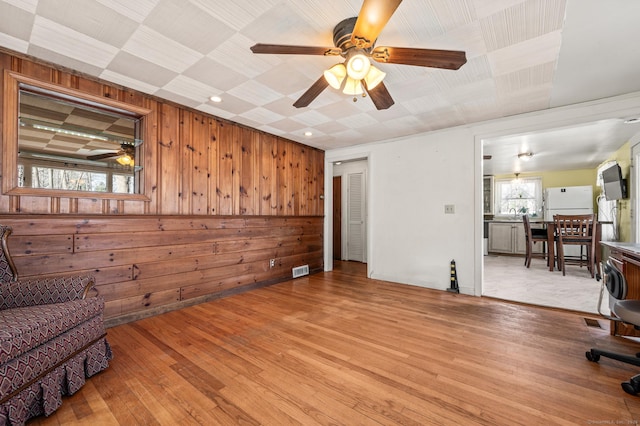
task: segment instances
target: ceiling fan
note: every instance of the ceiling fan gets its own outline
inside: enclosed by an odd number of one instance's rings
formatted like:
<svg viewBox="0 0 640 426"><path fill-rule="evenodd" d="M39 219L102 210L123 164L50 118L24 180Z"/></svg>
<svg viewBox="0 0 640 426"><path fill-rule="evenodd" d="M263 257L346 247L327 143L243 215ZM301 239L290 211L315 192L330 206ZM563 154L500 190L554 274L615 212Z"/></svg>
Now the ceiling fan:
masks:
<svg viewBox="0 0 640 426"><path fill-rule="evenodd" d="M97 161L105 159L115 158L115 159L119 164L127 166L134 166L135 150L135 146L125 143L120 144L121 149L120 150L108 153L99 154L87 156L87 160Z"/></svg>
<svg viewBox="0 0 640 426"><path fill-rule="evenodd" d="M330 68L293 104L296 108L306 107L329 85L336 89L342 89L345 94L356 96L368 94L378 110L386 109L393 105L394 101L382 81L386 74L372 65L370 59L377 62L439 68L456 70L466 63L466 56L464 51L426 49L381 46L375 47L376 39L401 2L403 0L364 0L358 16L341 21L333 30L333 40L335 47L322 47L268 44L258 43L251 47L252 53L273 54L291 54L337 56L343 57L345 61Z"/></svg>

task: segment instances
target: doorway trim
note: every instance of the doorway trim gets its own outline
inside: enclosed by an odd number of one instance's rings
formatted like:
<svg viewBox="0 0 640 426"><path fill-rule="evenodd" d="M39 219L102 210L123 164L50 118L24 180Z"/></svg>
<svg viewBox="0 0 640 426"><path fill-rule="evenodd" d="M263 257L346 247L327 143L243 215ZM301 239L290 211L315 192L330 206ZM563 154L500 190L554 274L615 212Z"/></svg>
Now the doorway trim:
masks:
<svg viewBox="0 0 640 426"><path fill-rule="evenodd" d="M371 199L372 189L374 182L372 178L373 174L371 171L373 165L372 164L370 152L357 151L350 154L344 153L333 156L331 152L325 152L324 183L325 192L324 197L324 271L333 271L333 239L332 235L333 223L333 164L338 161L350 161L359 160L367 162L367 184L365 189L366 193L366 209L369 215L366 223L367 243L366 251L367 265L367 277L370 277L373 270L373 261L371 240L373 240L372 235Z"/></svg>

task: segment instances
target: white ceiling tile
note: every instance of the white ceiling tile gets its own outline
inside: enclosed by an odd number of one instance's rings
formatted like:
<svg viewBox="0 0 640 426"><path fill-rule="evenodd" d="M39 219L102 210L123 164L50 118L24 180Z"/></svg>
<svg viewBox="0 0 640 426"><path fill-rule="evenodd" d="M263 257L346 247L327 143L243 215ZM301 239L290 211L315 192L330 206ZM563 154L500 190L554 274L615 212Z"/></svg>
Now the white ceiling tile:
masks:
<svg viewBox="0 0 640 426"><path fill-rule="evenodd" d="M554 62L547 63L524 69L508 74L501 75L496 77L496 86L499 94L503 94L516 93L522 90L541 85L545 85L549 86L552 82L556 63Z"/></svg>
<svg viewBox="0 0 640 426"><path fill-rule="evenodd" d="M292 116L291 119L311 127L330 121L331 119L323 114L315 110L302 110L302 112L299 112Z"/></svg>
<svg viewBox="0 0 640 426"><path fill-rule="evenodd" d="M431 95L418 97L407 99L403 101L403 106L413 115L420 114L438 108L446 107L451 105L450 100L438 94L429 94Z"/></svg>
<svg viewBox="0 0 640 426"><path fill-rule="evenodd" d="M548 33L555 32L562 29L565 13L565 0L531 0L519 4L480 20L482 30L487 48L489 52L542 36Z"/></svg>
<svg viewBox="0 0 640 426"><path fill-rule="evenodd" d="M292 7L290 2L286 1L279 3L264 13L259 16L249 25L240 32L245 36L255 42L271 44L306 45L321 46L333 46L332 39L332 29L324 30L318 30L313 27L311 23L298 14L296 9ZM277 25L273 24L277 21Z"/></svg>
<svg viewBox="0 0 640 426"><path fill-rule="evenodd" d="M39 0L3 0L3 2L7 3L33 14L37 12L36 11L38 4Z"/></svg>
<svg viewBox="0 0 640 426"><path fill-rule="evenodd" d="M419 0L411 3L405 2L400 4L398 8L383 30L378 39L377 46L421 47L430 40L443 34L445 30L438 19L437 15L430 1L424 0Z"/></svg>
<svg viewBox="0 0 640 426"><path fill-rule="evenodd" d="M121 47L138 27L138 23L103 5L93 0L83 0L82 7L78 7L76 2L50 0L39 3L38 15L72 29L93 39L101 41L112 46Z"/></svg>
<svg viewBox="0 0 640 426"><path fill-rule="evenodd" d="M468 0L447 0L449 1L431 0L432 9L435 11L437 18L445 32L449 31L461 26L467 25L476 19L475 9Z"/></svg>
<svg viewBox="0 0 640 426"><path fill-rule="evenodd" d="M551 33L494 51L487 54L488 59L494 76L497 76L510 73L541 64L551 62L556 60L561 45L562 37L560 30Z"/></svg>
<svg viewBox="0 0 640 426"><path fill-rule="evenodd" d="M14 51L22 53L26 53L28 49L29 45L28 41L16 38L10 35L4 33L0 33L0 46L3 46Z"/></svg>
<svg viewBox="0 0 640 426"><path fill-rule="evenodd" d="M213 2L210 0L190 0L190 2L223 22L231 28L238 31L249 25L259 16L266 12L277 4L278 0L254 0L250 2L241 2L234 0L217 0Z"/></svg>
<svg viewBox="0 0 640 426"><path fill-rule="evenodd" d="M127 52L159 65L170 70L180 73L202 58L202 54L183 45L146 26L142 25L138 29L124 46L123 50Z"/></svg>
<svg viewBox="0 0 640 426"><path fill-rule="evenodd" d="M270 126L277 129L281 132L285 132L292 133L298 131L302 129L308 128L308 126L296 121L290 119L283 116L282 115L280 120L271 122Z"/></svg>
<svg viewBox="0 0 640 426"><path fill-rule="evenodd" d="M160 0L137 0L133 1L129 0L95 0L100 3L137 22L142 23L153 9L158 4Z"/></svg>
<svg viewBox="0 0 640 426"><path fill-rule="evenodd" d="M35 17L33 14L11 4L0 2L0 16L2 17L0 20L0 33L4 34L11 37L26 41L29 40Z"/></svg>
<svg viewBox="0 0 640 426"><path fill-rule="evenodd" d="M281 136L285 135L288 133L278 128L273 127L269 125L261 125L256 129L263 131L272 135Z"/></svg>
<svg viewBox="0 0 640 426"><path fill-rule="evenodd" d="M221 92L221 90L212 87L190 78L183 75L179 75L172 80L161 89L175 93L195 101L199 104L204 103L213 94L217 94Z"/></svg>
<svg viewBox="0 0 640 426"><path fill-rule="evenodd" d="M107 68L110 71L130 78L134 80L142 81L149 85L158 87L162 87L178 75L177 72L169 70L135 55L122 51L120 51L109 64Z"/></svg>
<svg viewBox="0 0 640 426"><path fill-rule="evenodd" d="M255 80L248 80L243 83L226 92L233 95L254 105L262 106L271 102L273 102L282 97L283 95L262 84Z"/></svg>
<svg viewBox="0 0 640 426"><path fill-rule="evenodd" d="M117 54L118 50L116 47L109 45L42 17L36 17L33 30L31 36L30 42L36 45L76 60L88 63L97 67L106 67L113 57Z"/></svg>
<svg viewBox="0 0 640 426"><path fill-rule="evenodd" d="M188 0L161 0L160 7L154 8L145 20L144 25L179 43L205 55L223 42L236 31L192 3Z"/></svg>
<svg viewBox="0 0 640 426"><path fill-rule="evenodd" d="M255 122L262 124L269 124L284 119L285 117L281 115L264 108L258 107L243 113L242 116Z"/></svg>
<svg viewBox="0 0 640 426"><path fill-rule="evenodd" d="M472 0L472 2L476 12L476 16L481 19L499 12L503 11L503 10L524 2L528 1L530 0Z"/></svg>
<svg viewBox="0 0 640 426"><path fill-rule="evenodd" d="M159 88L143 81L138 80L109 70L104 70L99 77L105 80L136 90L146 93L151 94L155 93Z"/></svg>
<svg viewBox="0 0 640 426"><path fill-rule="evenodd" d="M215 116L221 118L231 120L236 117L236 114L227 110L223 108L219 108L211 104L201 104L197 109L204 112Z"/></svg>
<svg viewBox="0 0 640 426"><path fill-rule="evenodd" d="M365 113L361 113L339 119L338 122L345 126L347 128L355 129L368 126L373 126L377 124L377 120Z"/></svg>
<svg viewBox="0 0 640 426"><path fill-rule="evenodd" d="M274 66L276 66L282 62L278 55L258 54L253 54L249 48L255 44L255 42L239 33L232 36L206 56L240 73L249 78L253 78L269 70Z"/></svg>

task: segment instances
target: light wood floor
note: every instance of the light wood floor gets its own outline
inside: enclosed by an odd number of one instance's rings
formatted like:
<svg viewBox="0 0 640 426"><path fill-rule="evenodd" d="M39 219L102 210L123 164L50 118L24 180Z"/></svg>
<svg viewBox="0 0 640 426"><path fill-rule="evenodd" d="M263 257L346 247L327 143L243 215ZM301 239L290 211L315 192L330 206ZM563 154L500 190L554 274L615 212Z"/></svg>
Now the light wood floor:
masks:
<svg viewBox="0 0 640 426"><path fill-rule="evenodd" d="M618 384L640 370L605 358L597 364L586 361L584 351L595 344L632 352L640 350L638 343L610 336L607 330L586 326L584 315L365 279L362 267L348 263L346 270L317 274L109 329L107 334L115 356L108 369L91 379L77 394L64 398L62 407L50 418L37 418L29 424L162 425L192 424L335 425L446 425L627 424L640 418L640 399L625 394Z"/></svg>

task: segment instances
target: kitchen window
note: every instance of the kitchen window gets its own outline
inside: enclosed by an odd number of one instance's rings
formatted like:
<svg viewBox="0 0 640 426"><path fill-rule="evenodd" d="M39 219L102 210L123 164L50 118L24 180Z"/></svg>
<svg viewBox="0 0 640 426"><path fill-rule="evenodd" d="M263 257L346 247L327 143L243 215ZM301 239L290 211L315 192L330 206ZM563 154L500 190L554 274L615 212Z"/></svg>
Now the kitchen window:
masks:
<svg viewBox="0 0 640 426"><path fill-rule="evenodd" d="M524 214L528 214L531 218L542 217L542 180L539 176L530 178L500 179L495 179L495 216L507 216L515 218L519 217Z"/></svg>

